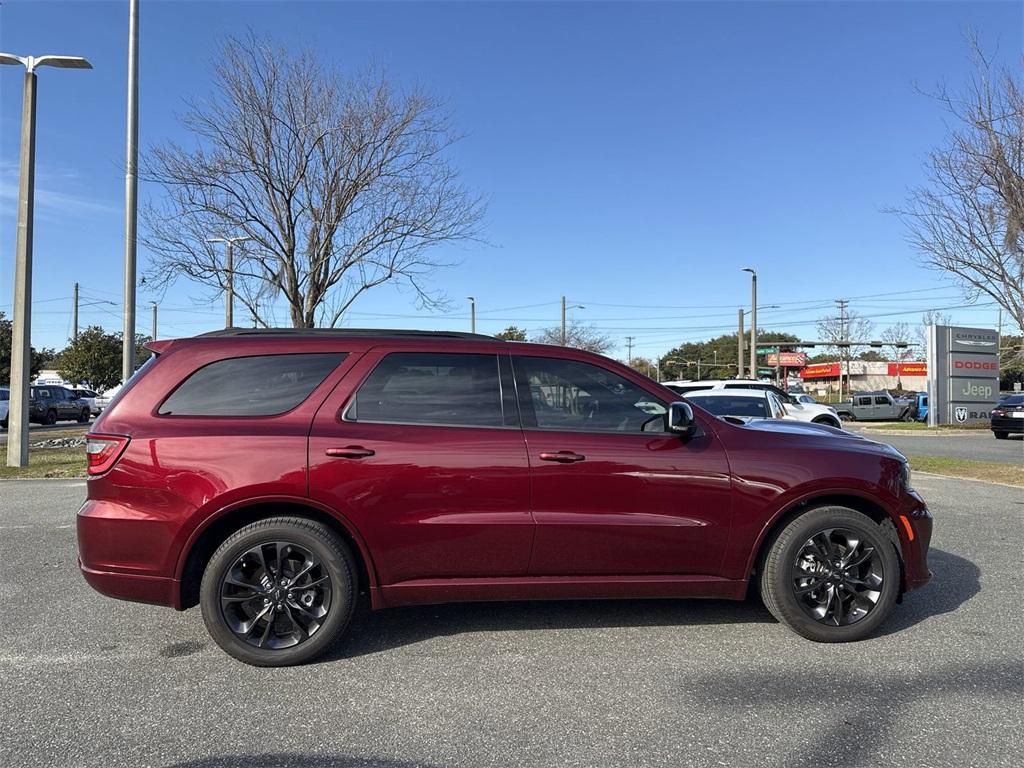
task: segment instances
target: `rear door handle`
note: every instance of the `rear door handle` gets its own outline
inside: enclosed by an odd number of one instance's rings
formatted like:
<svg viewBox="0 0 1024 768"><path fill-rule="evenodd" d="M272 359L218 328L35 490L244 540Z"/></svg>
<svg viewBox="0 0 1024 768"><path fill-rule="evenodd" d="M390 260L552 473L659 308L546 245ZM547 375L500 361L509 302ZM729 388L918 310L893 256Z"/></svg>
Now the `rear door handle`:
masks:
<svg viewBox="0 0 1024 768"><path fill-rule="evenodd" d="M560 451L556 452L543 452L539 454L542 461L549 461L561 463L571 463L584 461L586 456L570 451Z"/></svg>
<svg viewBox="0 0 1024 768"><path fill-rule="evenodd" d="M330 457L358 459L374 456L376 451L356 445L351 446L327 448L325 454Z"/></svg>

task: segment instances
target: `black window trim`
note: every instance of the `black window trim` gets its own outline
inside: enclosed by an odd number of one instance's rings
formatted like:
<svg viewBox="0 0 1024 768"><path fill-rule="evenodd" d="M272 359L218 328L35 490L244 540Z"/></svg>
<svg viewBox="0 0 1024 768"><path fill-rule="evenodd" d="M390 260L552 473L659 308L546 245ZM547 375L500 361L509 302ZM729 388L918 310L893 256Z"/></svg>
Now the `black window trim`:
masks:
<svg viewBox="0 0 1024 768"><path fill-rule="evenodd" d="M511 415L505 413L506 401L506 390L511 380L511 366L508 361L503 367L502 362L508 358L508 352L473 351L475 352L414 348L405 349L389 347L378 358L364 376L353 388L346 401L339 410L335 420L343 423L380 425L407 428L424 427L431 428L440 427L452 429L493 430L523 430L522 411L517 398L513 397L512 401L517 407ZM352 418L349 412L355 407L358 393L376 369L392 354L418 354L430 354L490 356L495 357L499 373L499 399L502 409L502 420L505 421L509 415L513 417L514 424L492 425L477 425L436 422L381 421L372 419ZM511 391L515 394L514 382Z"/></svg>
<svg viewBox="0 0 1024 768"><path fill-rule="evenodd" d="M302 406L341 369L347 369L346 365L356 360L360 355L354 354L349 350L293 350L285 352L267 352L243 354L216 358L194 369L184 376L153 408L150 415L155 418L185 420L261 420L276 419L289 415ZM186 382L199 371L211 365L228 360L237 360L258 357L280 357L292 355L312 355L310 354L341 355L341 359L309 393L291 408L280 412L269 414L167 414L159 412L166 401ZM147 359L145 365L158 356L154 355ZM141 368L134 373L129 382L140 372ZM124 388L116 394L124 393Z"/></svg>

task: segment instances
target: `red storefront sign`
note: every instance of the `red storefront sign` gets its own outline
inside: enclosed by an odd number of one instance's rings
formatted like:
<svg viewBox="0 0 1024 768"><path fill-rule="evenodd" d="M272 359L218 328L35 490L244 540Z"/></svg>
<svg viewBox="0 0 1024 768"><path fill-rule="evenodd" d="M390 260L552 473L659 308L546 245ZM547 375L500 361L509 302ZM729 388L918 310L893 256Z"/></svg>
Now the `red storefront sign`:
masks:
<svg viewBox="0 0 1024 768"><path fill-rule="evenodd" d="M838 378L840 374L840 363L823 363L821 364L811 364L802 369L800 373L801 378L805 379L828 378Z"/></svg>
<svg viewBox="0 0 1024 768"><path fill-rule="evenodd" d="M908 362L904 363L888 363L888 375L893 377L898 376L927 376L927 364L923 362Z"/></svg>
<svg viewBox="0 0 1024 768"><path fill-rule="evenodd" d="M779 365L786 367L804 367L806 364L807 356L805 352L781 352L780 354L770 353L767 356L767 366L772 367Z"/></svg>

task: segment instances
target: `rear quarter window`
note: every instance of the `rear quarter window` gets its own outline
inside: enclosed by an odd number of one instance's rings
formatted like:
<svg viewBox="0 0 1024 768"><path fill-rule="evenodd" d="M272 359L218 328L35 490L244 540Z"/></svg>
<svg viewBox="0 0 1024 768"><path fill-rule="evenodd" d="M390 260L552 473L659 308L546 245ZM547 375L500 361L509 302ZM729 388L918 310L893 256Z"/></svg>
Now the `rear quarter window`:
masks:
<svg viewBox="0 0 1024 768"><path fill-rule="evenodd" d="M311 353L255 356L223 359L209 364L192 373L164 401L158 411L161 416L268 416L281 414L299 405L346 357L346 353Z"/></svg>

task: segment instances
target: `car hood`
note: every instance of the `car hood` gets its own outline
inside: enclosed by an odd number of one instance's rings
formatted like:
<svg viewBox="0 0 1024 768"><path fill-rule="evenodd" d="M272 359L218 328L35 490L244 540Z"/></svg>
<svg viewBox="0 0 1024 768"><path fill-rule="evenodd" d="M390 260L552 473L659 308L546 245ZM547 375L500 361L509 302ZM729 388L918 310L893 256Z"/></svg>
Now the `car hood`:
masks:
<svg viewBox="0 0 1024 768"><path fill-rule="evenodd" d="M874 450L891 455L903 457L900 452L888 444L867 439L861 435L821 424L789 420L764 419L751 421L741 426L741 429L785 435L800 436L821 439L824 447L844 445L870 451Z"/></svg>

